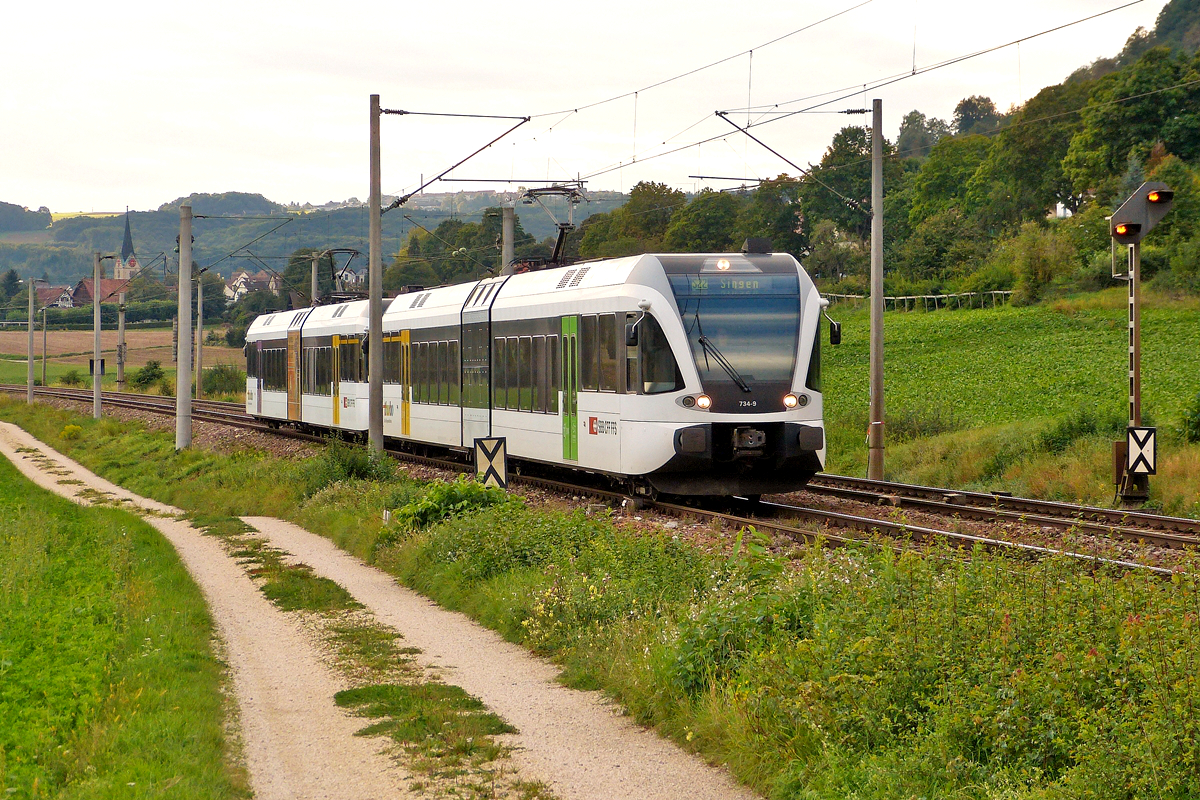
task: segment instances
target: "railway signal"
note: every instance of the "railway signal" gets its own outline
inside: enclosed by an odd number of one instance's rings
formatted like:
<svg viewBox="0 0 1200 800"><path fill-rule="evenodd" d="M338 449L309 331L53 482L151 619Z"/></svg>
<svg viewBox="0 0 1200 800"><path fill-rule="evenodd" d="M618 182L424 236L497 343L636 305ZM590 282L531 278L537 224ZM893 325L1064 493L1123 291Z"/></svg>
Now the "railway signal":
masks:
<svg viewBox="0 0 1200 800"><path fill-rule="evenodd" d="M1140 242L1165 216L1173 207L1174 191L1163 182L1145 182L1114 213L1110 219L1110 233L1113 241L1128 246L1128 272L1119 275L1114 268L1114 276L1128 280L1128 386L1129 390L1128 441L1116 443L1114 447L1114 479L1123 504L1127 505L1145 502L1148 498L1148 476L1154 473L1153 443L1155 439L1155 428L1142 428L1140 358Z"/></svg>

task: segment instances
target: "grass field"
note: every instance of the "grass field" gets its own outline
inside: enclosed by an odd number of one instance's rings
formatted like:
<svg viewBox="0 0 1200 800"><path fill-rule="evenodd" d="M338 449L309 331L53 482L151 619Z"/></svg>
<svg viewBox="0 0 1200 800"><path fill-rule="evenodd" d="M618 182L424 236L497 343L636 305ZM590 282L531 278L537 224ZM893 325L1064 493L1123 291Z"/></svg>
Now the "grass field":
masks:
<svg viewBox="0 0 1200 800"><path fill-rule="evenodd" d="M100 508L85 509L33 486L5 459L0 459L0 785L8 798L147 798L151 797L228 798L249 797L245 776L227 760L221 665L211 651L212 626L202 597L171 547L153 528L126 511Z"/></svg>
<svg viewBox="0 0 1200 800"><path fill-rule="evenodd" d="M1125 295L1118 290L1034 307L922 313L889 312L885 316L885 388L889 478L977 488L1006 488L1069 499L1112 500L1110 440L1123 429L1127 392L1127 338ZM1160 456L1185 484L1172 491L1170 474L1151 485L1160 487L1159 503L1178 512L1200 512L1194 468L1200 453L1180 440L1178 430L1186 407L1200 390L1200 303L1148 296L1143 306L1143 409L1147 423L1160 426ZM832 316L843 322L843 344L823 349L830 471L865 475L869 348L868 310L835 306ZM1079 429L1061 448L1044 446L1055 431L1073 426Z"/></svg>

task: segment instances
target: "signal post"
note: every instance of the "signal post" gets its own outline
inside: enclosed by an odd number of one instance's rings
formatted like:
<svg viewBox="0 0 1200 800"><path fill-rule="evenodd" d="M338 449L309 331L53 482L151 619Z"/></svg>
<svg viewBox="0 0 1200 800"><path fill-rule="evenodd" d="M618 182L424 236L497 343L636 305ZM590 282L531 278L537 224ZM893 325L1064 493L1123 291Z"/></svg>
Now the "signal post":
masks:
<svg viewBox="0 0 1200 800"><path fill-rule="evenodd" d="M1114 264L1114 277L1128 280L1128 427L1125 441L1114 443L1114 480L1123 505L1138 505L1149 499L1149 476L1156 473L1156 429L1142 427L1140 361L1141 355L1140 274L1140 240L1170 211L1175 193L1163 182L1146 182L1114 212L1110 220L1110 233L1115 242L1128 246L1127 270L1119 273Z"/></svg>

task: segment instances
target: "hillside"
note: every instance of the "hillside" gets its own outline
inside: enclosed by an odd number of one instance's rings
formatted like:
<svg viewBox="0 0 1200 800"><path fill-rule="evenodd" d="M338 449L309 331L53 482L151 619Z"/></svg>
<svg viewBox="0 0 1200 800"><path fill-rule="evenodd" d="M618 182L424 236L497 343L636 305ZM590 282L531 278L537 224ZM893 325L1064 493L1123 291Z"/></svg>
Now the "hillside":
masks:
<svg viewBox="0 0 1200 800"><path fill-rule="evenodd" d="M369 221L362 205L296 212L257 194L231 193L189 196L196 216L234 217L230 219L196 219L194 226L194 258L202 267L215 263L214 271L227 276L240 267L256 271L266 264L282 272L288 255L298 249L357 248L363 253L363 264L368 250ZM25 233L0 236L0 264L23 275L47 276L52 282L71 283L90 270L93 251L114 252L121 247L125 217L80 215L56 220L47 232L51 216L25 213L23 226L41 222L38 228L13 228ZM485 207L498 205L499 199L494 193L427 194L383 216L383 254L388 263L419 225L430 229L455 216L478 222ZM184 198L177 198L153 211L131 211L129 222L140 261L161 270L165 253L172 264L177 260L174 249L179 230L178 207ZM553 224L541 207L521 205L517 210L523 228L539 240L556 235ZM577 222L594 213L612 210L623 202L623 195L601 192L599 199L576 208ZM561 221L567 218L566 206L547 203Z"/></svg>

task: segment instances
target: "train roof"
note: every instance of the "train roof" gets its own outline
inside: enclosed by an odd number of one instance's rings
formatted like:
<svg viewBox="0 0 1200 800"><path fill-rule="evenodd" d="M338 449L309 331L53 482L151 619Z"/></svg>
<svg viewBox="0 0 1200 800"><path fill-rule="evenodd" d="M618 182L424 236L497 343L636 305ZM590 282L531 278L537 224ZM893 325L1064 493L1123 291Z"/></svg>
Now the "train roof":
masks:
<svg viewBox="0 0 1200 800"><path fill-rule="evenodd" d="M247 329L247 340L284 337L294 324L303 319L305 327L319 322L323 332L333 333L350 332L365 330L368 322L369 310L369 300L357 300L356 301L277 312L258 316Z"/></svg>

